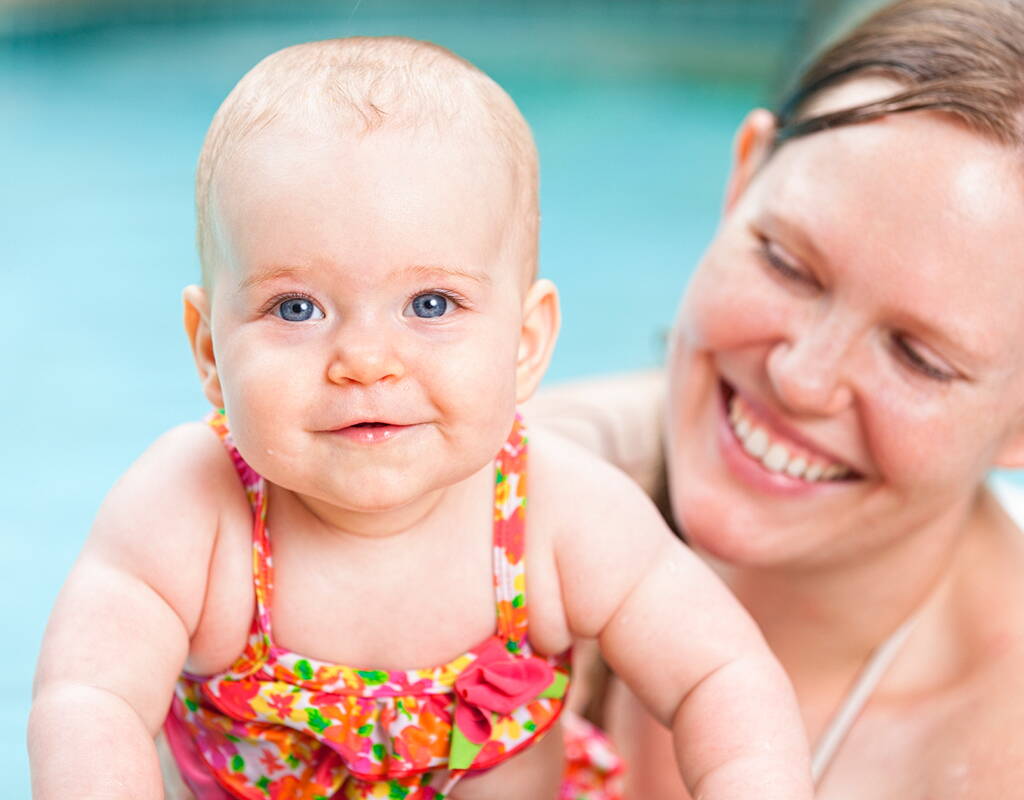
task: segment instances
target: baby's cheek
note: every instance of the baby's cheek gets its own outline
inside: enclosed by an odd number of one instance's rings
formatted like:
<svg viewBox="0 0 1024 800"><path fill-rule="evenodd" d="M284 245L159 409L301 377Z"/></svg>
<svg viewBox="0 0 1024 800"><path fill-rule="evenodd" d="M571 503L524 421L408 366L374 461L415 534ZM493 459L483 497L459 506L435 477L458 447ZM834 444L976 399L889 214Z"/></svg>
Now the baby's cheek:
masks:
<svg viewBox="0 0 1024 800"><path fill-rule="evenodd" d="M285 446L283 442L274 441L304 421L303 412L317 396L312 390L310 370L303 368L304 360L299 358L289 361L270 358L269 348L257 348L253 350L233 352L226 358L222 377L225 405L236 442L244 456L268 450L279 451Z"/></svg>
<svg viewBox="0 0 1024 800"><path fill-rule="evenodd" d="M507 433L515 410L516 370L515 353L499 346L492 346L484 349L468 347L460 353L453 353L451 367L438 394L438 399L455 425L470 435L492 438L496 429L501 429L499 436L503 438Z"/></svg>

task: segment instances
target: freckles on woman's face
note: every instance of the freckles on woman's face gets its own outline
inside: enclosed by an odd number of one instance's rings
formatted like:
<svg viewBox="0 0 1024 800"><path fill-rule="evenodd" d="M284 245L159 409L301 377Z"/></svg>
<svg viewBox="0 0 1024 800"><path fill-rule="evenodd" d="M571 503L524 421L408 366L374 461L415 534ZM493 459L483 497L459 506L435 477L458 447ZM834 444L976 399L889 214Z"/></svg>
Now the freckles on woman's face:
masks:
<svg viewBox="0 0 1024 800"><path fill-rule="evenodd" d="M1017 344L1024 335L1024 263L1024 176L1015 153L938 114L912 113L816 134L787 143L766 163L731 208L692 281L681 307L672 354L668 446L673 506L693 543L728 561L766 562L853 557L911 530L955 519L1007 442L1021 411L1022 366Z"/></svg>

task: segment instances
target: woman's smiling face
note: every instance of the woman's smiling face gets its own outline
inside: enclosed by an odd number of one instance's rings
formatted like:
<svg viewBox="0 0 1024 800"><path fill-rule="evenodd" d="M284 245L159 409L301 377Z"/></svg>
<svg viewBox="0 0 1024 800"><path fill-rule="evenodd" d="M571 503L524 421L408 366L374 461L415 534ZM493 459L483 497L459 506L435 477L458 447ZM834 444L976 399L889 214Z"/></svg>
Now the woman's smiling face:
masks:
<svg viewBox="0 0 1024 800"><path fill-rule="evenodd" d="M736 565L837 562L857 558L911 532L955 524L992 464L1021 464L1024 394L1024 177L1019 154L937 113L907 113L829 130L789 142L754 170L771 132L764 112L747 120L726 215L683 299L672 343L668 436L670 485L676 517L695 546ZM876 82L858 82L836 91L832 101L847 106L869 99Z"/></svg>

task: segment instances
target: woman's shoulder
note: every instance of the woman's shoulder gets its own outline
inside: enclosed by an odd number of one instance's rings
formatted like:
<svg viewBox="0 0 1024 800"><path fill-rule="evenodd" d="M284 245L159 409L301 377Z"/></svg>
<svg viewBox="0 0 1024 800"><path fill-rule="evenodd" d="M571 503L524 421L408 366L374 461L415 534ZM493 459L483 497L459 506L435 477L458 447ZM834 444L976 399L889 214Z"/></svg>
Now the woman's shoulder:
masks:
<svg viewBox="0 0 1024 800"><path fill-rule="evenodd" d="M1020 735L1024 727L1024 637L1018 634L994 646L987 654L987 663L975 666L971 675L958 690L950 692L948 697L937 701L946 710L937 716L943 720L923 757L930 762L929 777L936 798L976 798L980 800L998 800L1019 795L1024 781L1024 765Z"/></svg>
<svg viewBox="0 0 1024 800"><path fill-rule="evenodd" d="M1024 778L1020 731L1024 729L1024 488L1001 478L989 482L992 503L982 502L991 523L986 529L989 535L965 551L959 578L961 602L957 603L959 639L969 645L961 650L959 678L935 696L940 711L934 752L965 789L961 794L949 793L950 797L1000 798L1018 795Z"/></svg>

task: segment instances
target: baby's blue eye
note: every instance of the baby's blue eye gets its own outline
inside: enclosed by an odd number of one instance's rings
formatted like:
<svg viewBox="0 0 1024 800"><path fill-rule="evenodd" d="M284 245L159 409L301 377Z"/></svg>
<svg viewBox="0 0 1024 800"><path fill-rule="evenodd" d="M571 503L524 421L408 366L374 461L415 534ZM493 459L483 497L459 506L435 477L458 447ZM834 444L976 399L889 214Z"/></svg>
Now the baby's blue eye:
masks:
<svg viewBox="0 0 1024 800"><path fill-rule="evenodd" d="M290 298L281 302L277 307L277 313L282 319L292 322L301 322L310 320L323 318L323 312L312 302L304 298Z"/></svg>
<svg viewBox="0 0 1024 800"><path fill-rule="evenodd" d="M413 298L410 304L411 310L414 315L421 318L433 318L443 316L448 309L449 301L445 296L437 293L424 293Z"/></svg>

